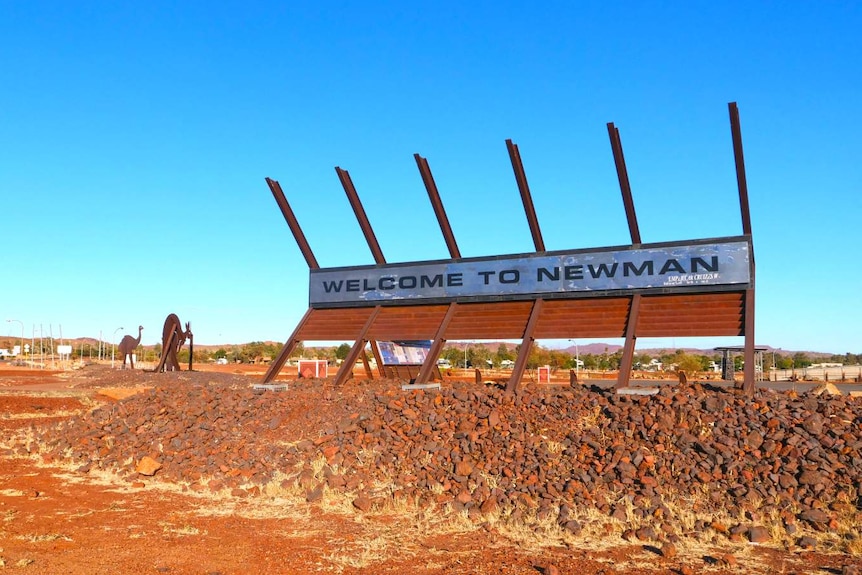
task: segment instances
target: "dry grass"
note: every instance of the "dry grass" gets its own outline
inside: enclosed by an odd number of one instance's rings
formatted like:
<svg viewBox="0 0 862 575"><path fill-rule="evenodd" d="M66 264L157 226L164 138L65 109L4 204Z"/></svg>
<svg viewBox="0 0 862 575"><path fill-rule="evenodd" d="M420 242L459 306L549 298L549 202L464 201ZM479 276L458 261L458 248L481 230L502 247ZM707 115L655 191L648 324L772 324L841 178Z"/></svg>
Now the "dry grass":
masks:
<svg viewBox="0 0 862 575"><path fill-rule="evenodd" d="M17 535L16 538L17 539L33 543L64 541L70 542L74 540L67 535L50 533L52 534L26 535Z"/></svg>
<svg viewBox="0 0 862 575"><path fill-rule="evenodd" d="M565 449L563 443L559 442L548 439L543 436L545 448L549 454L554 455L559 455Z"/></svg>
<svg viewBox="0 0 862 575"><path fill-rule="evenodd" d="M160 525L164 534L178 536L190 536L207 535L206 531L201 532L198 528L190 525L183 525L178 527L168 522L162 522Z"/></svg>
<svg viewBox="0 0 862 575"><path fill-rule="evenodd" d="M603 414L601 406L596 405L586 414L574 423L574 429L581 431L597 428L602 430L608 421L608 418Z"/></svg>
<svg viewBox="0 0 862 575"><path fill-rule="evenodd" d="M0 496L13 497L20 497L26 494L22 491L14 489L5 489L0 491Z"/></svg>
<svg viewBox="0 0 862 575"><path fill-rule="evenodd" d="M5 420L36 420L54 418L66 418L83 414L88 410L84 409L79 409L77 410L62 410L42 412L13 413L11 414L8 413L0 415L0 419Z"/></svg>

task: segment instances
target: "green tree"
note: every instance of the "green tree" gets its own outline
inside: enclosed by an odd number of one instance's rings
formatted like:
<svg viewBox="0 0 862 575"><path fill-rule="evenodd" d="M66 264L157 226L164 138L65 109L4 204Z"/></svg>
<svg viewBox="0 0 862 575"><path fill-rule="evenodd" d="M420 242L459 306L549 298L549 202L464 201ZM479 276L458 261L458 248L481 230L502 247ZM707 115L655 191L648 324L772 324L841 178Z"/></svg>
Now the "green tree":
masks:
<svg viewBox="0 0 862 575"><path fill-rule="evenodd" d="M482 344L477 344L479 345L472 346L468 352L472 366L479 369L488 369L489 367L488 363L489 359L493 365L492 354L488 347Z"/></svg>
<svg viewBox="0 0 862 575"><path fill-rule="evenodd" d="M639 354L635 354L634 360L634 364L637 365L639 364L642 367L649 365L652 359L651 355L644 353Z"/></svg>
<svg viewBox="0 0 862 575"><path fill-rule="evenodd" d="M582 354L580 358L584 363L584 368L592 370L598 370L600 365L600 356L593 354L590 353L586 354Z"/></svg>
<svg viewBox="0 0 862 575"><path fill-rule="evenodd" d="M303 343L299 341L295 346L291 352L289 357L292 359L300 358L304 357L305 353L305 347Z"/></svg>
<svg viewBox="0 0 862 575"><path fill-rule="evenodd" d="M334 354L336 359L342 361L347 358L349 353L352 348L353 347L346 343L341 343L335 350Z"/></svg>
<svg viewBox="0 0 862 575"><path fill-rule="evenodd" d="M805 353L801 352L797 352L792 356L793 364L793 368L801 368L808 367L812 362Z"/></svg>
<svg viewBox="0 0 862 575"><path fill-rule="evenodd" d="M463 351L453 346L447 346L442 352L440 357L447 360L453 366L457 366L464 363L463 362L464 355Z"/></svg>
<svg viewBox="0 0 862 575"><path fill-rule="evenodd" d="M527 369L535 369L540 366L551 365L551 356L550 351L539 345L533 345L530 351L530 354L527 361Z"/></svg>
<svg viewBox="0 0 862 575"><path fill-rule="evenodd" d="M498 347L495 356L495 362L498 366L502 361L515 359L515 355L510 351L508 347L505 343L501 343Z"/></svg>
<svg viewBox="0 0 862 575"><path fill-rule="evenodd" d="M678 369L687 373L692 373L703 370L703 364L700 356L683 353L677 356L676 364Z"/></svg>

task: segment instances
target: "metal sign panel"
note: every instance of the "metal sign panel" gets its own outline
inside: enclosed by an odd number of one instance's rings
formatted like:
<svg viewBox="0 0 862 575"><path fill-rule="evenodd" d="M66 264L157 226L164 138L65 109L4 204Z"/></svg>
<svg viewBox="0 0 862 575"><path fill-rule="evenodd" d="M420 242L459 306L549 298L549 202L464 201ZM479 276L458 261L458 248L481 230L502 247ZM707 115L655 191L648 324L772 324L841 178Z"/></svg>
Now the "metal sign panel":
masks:
<svg viewBox="0 0 862 575"><path fill-rule="evenodd" d="M746 239L727 238L704 242L642 245L634 248L610 248L474 259L344 268L314 269L310 270L309 301L312 307L347 305L373 305L428 300L491 299L501 297L538 296L554 294L648 290L658 288L733 286L744 290L750 283L750 244Z"/></svg>
<svg viewBox="0 0 862 575"><path fill-rule="evenodd" d="M431 340L425 341L379 341L377 342L381 357L384 365L422 365L426 359L431 346Z"/></svg>

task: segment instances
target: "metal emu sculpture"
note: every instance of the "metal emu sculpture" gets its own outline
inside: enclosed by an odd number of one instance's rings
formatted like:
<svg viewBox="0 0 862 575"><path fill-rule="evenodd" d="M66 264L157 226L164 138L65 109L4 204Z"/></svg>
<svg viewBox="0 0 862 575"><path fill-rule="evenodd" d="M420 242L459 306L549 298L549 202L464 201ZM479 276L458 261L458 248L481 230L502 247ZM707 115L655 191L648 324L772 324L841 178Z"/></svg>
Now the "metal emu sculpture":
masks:
<svg viewBox="0 0 862 575"><path fill-rule="evenodd" d="M134 370L134 354L141 341L143 327L139 325L139 334L137 339L129 335L125 335L120 342L118 346L118 352L123 358L123 362L122 369L125 369L127 356L128 357L131 369Z"/></svg>
<svg viewBox="0 0 862 575"><path fill-rule="evenodd" d="M193 339L193 335L190 329L190 323L186 322L184 331L182 325L177 315L172 313L166 318L163 330L162 345L162 353L154 372L178 371L181 369L177 358L177 354L187 339L190 341L190 347L189 370L192 370Z"/></svg>

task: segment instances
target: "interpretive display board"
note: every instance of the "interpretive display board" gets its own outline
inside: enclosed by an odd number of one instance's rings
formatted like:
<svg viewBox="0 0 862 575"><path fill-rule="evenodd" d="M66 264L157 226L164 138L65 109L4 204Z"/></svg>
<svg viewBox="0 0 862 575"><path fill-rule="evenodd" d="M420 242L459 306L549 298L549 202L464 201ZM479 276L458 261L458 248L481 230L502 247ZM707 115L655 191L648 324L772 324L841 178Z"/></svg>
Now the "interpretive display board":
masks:
<svg viewBox="0 0 862 575"><path fill-rule="evenodd" d="M431 340L426 340L422 341L379 341L377 342L382 360L384 365L420 365L424 363L428 355L431 345Z"/></svg>

